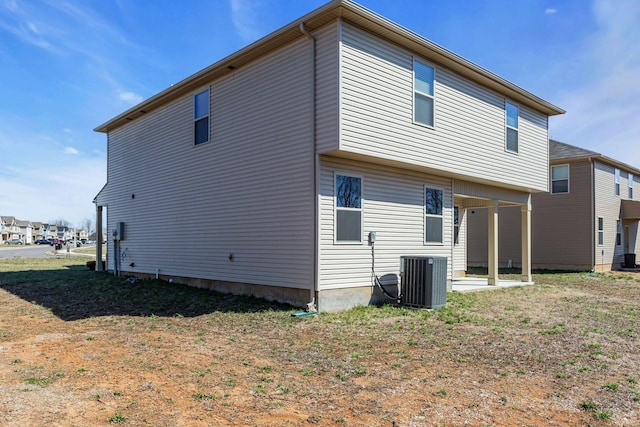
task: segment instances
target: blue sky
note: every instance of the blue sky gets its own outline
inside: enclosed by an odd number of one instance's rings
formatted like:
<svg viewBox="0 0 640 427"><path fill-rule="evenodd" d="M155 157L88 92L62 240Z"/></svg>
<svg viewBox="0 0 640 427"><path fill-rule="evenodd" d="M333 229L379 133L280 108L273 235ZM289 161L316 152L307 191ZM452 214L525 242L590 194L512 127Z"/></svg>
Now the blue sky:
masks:
<svg viewBox="0 0 640 427"><path fill-rule="evenodd" d="M65 219L75 226L95 217L92 199L106 181L106 137L92 130L126 109L326 3L322 0L153 0L0 0L0 214L36 221ZM565 115L550 119L550 136L640 167L640 0L359 0L362 5L431 40L568 111Z"/></svg>

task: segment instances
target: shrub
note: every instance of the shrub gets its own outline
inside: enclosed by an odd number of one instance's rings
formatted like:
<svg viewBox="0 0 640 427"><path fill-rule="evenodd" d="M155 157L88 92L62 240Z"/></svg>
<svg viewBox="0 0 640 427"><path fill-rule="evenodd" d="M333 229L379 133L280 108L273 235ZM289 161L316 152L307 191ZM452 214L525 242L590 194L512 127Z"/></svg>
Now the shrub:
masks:
<svg viewBox="0 0 640 427"><path fill-rule="evenodd" d="M90 260L92 261L87 261L86 264L89 270L94 271L96 270L96 261L94 260ZM102 264L102 270L104 270L105 266L105 262L103 259Z"/></svg>

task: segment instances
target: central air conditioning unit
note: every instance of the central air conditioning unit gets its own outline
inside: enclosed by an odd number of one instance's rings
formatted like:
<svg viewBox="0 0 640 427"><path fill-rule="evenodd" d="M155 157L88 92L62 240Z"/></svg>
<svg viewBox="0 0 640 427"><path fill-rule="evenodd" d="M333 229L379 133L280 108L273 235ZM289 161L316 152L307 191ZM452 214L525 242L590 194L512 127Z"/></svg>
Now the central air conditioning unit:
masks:
<svg viewBox="0 0 640 427"><path fill-rule="evenodd" d="M447 276L447 257L425 256L402 256L400 259L401 263L400 268L401 285L402 293L401 304L409 307L434 309L442 307L446 304Z"/></svg>

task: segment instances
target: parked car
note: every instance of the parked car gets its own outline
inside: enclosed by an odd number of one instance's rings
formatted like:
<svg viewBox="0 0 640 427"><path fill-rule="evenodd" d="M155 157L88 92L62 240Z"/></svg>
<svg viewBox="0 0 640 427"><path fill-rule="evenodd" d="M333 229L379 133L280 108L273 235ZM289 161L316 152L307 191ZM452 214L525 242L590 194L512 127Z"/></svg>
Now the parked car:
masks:
<svg viewBox="0 0 640 427"><path fill-rule="evenodd" d="M35 241L35 244L39 245L43 244L50 245L51 243L52 242L48 239L39 239Z"/></svg>
<svg viewBox="0 0 640 427"><path fill-rule="evenodd" d="M78 240L68 240L66 243L72 246L80 247L82 244L82 242Z"/></svg>
<svg viewBox="0 0 640 427"><path fill-rule="evenodd" d="M5 241L5 244L16 244L23 245L24 243L24 241L23 240L18 238L19 239L13 239Z"/></svg>
<svg viewBox="0 0 640 427"><path fill-rule="evenodd" d="M62 249L63 244L64 246L64 241L60 239L54 238L55 239L51 239L50 244L52 247L53 245L56 250Z"/></svg>

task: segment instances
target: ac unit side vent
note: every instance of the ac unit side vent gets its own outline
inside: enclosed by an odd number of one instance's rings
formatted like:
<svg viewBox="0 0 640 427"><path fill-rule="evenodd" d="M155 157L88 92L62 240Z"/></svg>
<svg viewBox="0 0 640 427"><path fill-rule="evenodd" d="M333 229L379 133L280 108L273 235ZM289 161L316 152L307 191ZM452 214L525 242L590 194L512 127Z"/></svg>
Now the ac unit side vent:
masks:
<svg viewBox="0 0 640 427"><path fill-rule="evenodd" d="M400 268L402 295L401 304L409 307L433 309L443 307L446 303L447 257L425 256L402 256L400 259L401 263Z"/></svg>

